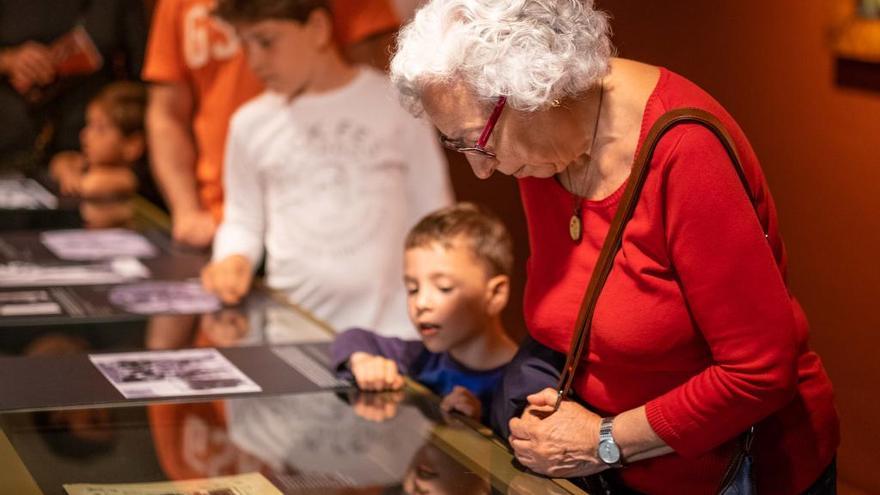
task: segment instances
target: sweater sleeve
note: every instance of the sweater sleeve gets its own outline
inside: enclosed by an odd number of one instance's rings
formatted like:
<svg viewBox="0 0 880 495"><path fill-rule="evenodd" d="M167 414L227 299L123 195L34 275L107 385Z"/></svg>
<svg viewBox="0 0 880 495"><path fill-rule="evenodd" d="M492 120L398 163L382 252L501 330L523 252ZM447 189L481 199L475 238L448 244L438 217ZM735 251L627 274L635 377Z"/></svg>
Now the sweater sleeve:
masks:
<svg viewBox="0 0 880 495"><path fill-rule="evenodd" d="M796 387L797 332L789 294L756 215L732 164L719 141L707 130L694 126L685 126L667 136L680 136L662 172L665 176L665 225L669 254L693 320L707 343L712 364L681 385L647 403L646 410L649 423L658 435L683 457L700 455L735 437L791 400Z"/></svg>
<svg viewBox="0 0 880 495"><path fill-rule="evenodd" d="M498 387L492 395L491 404L488 410L490 427L502 438L507 438L510 433L508 424L511 418L521 415L528 402L526 397L549 387L556 387L566 360L566 354L558 352L543 345L530 336L526 336L513 359L506 367Z"/></svg>
<svg viewBox="0 0 880 495"><path fill-rule="evenodd" d="M409 341L393 337L385 337L360 328L352 328L338 335L331 346L331 367L341 376L349 379L353 378L348 367L348 361L351 355L357 352L363 352L373 355L382 356L395 362L401 374L410 374L412 366L426 349L421 341Z"/></svg>
<svg viewBox="0 0 880 495"><path fill-rule="evenodd" d="M246 137L244 128L237 119L233 118L227 142L224 160L224 178L223 182L225 195L223 220L214 239L212 260L218 261L235 254L244 255L250 262L255 270L262 257L264 240L265 212L263 201L263 190L261 186L259 172L253 161L248 158L243 142Z"/></svg>

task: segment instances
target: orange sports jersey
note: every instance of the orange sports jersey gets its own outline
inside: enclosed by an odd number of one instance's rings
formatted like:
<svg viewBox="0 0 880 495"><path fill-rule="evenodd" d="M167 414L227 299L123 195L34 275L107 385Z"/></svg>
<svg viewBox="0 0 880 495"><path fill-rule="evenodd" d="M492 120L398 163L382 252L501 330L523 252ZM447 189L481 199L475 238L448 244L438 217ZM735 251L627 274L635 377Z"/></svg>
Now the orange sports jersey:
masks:
<svg viewBox="0 0 880 495"><path fill-rule="evenodd" d="M144 81L159 83L185 83L191 88L196 108L192 125L197 151L196 176L200 202L219 221L222 215L223 194L222 187L222 168L224 147L229 119L240 105L262 91L262 85L249 69L233 28L212 15L215 0L158 0L154 13L143 74ZM332 0L336 37L342 45L356 43L372 35L397 29L399 22L389 0Z"/></svg>

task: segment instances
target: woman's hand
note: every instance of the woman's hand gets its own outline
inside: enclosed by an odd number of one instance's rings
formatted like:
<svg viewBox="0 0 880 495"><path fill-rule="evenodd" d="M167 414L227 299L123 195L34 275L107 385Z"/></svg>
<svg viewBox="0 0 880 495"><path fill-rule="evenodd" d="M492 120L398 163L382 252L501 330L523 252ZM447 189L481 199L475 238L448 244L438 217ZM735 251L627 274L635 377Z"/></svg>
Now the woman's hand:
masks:
<svg viewBox="0 0 880 495"><path fill-rule="evenodd" d="M516 457L523 465L538 473L553 477L574 477L591 475L607 469L606 465L597 458L598 431L601 418L573 401L563 401L558 410L552 412L558 392L550 387L528 397L529 404L521 418L513 418L510 422L511 433L509 441L514 450Z"/></svg>
<svg viewBox="0 0 880 495"><path fill-rule="evenodd" d="M466 388L461 386L455 386L452 391L443 398L440 404L441 409L445 412L457 411L462 414L478 421L481 419L482 409L480 400L472 392Z"/></svg>
<svg viewBox="0 0 880 495"><path fill-rule="evenodd" d="M363 352L354 352L349 359L349 366L359 389L366 391L375 391L398 390L404 386L404 379L400 374L396 363L392 360Z"/></svg>

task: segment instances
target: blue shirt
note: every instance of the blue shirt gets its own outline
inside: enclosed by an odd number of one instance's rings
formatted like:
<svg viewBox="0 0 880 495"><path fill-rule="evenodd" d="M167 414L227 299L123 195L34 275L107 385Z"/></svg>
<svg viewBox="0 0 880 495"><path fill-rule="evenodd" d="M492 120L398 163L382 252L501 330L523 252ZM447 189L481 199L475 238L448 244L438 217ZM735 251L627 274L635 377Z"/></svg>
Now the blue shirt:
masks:
<svg viewBox="0 0 880 495"><path fill-rule="evenodd" d="M427 387L440 396L448 395L456 385L465 387L481 401L483 422L488 420L492 401L507 365L488 370L473 370L456 361L447 353L431 353L421 341L409 341L391 337L384 337L363 329L352 329L338 335L331 348L332 364L339 374L349 379L353 378L348 367L348 358L357 351L384 357L395 362L401 374L409 376Z"/></svg>

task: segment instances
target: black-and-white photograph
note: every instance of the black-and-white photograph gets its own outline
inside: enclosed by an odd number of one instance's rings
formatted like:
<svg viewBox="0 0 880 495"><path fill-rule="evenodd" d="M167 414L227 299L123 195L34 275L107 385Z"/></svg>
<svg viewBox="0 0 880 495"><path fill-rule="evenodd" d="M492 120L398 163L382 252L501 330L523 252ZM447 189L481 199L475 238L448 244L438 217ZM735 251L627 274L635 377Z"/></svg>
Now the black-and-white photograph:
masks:
<svg viewBox="0 0 880 495"><path fill-rule="evenodd" d="M214 348L199 349L103 354L94 354L89 356L90 360L107 379L128 399L238 393L260 392L261 388Z"/></svg>

